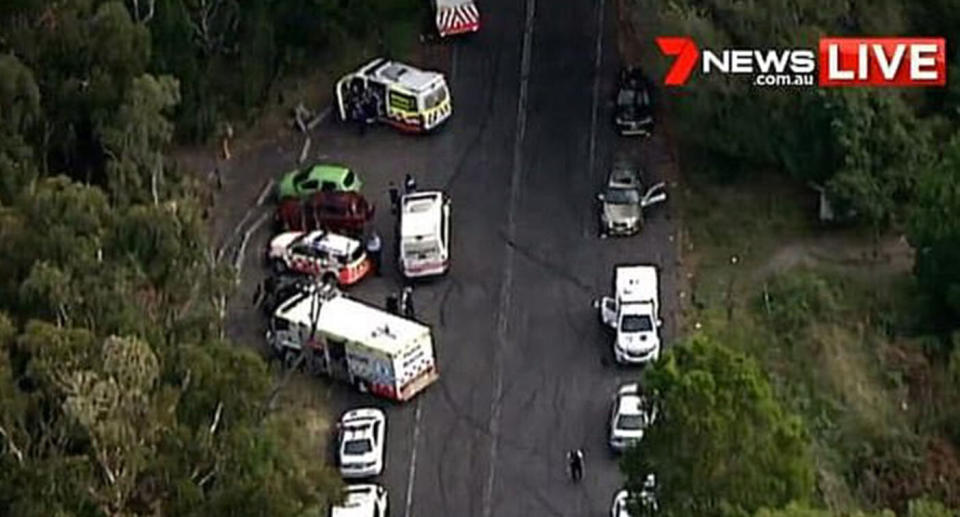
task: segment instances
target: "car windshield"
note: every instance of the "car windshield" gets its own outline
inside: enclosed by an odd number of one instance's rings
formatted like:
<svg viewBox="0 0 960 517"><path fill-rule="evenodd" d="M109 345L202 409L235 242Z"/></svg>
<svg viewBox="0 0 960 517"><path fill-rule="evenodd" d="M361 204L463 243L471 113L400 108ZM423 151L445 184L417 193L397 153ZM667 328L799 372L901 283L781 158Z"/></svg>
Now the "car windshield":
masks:
<svg viewBox="0 0 960 517"><path fill-rule="evenodd" d="M344 177L343 178L342 182L343 186L348 188L353 185L353 184L355 180L355 175L352 171L348 171Z"/></svg>
<svg viewBox="0 0 960 517"><path fill-rule="evenodd" d="M436 242L432 241L413 241L404 243L403 253L408 259L413 258L417 258L421 256L426 257L440 254L439 253L439 249Z"/></svg>
<svg viewBox="0 0 960 517"><path fill-rule="evenodd" d="M616 428L618 429L630 431L642 430L646 424L646 419L644 415L638 414L633 414L631 415L620 415L617 420Z"/></svg>
<svg viewBox="0 0 960 517"><path fill-rule="evenodd" d="M640 332L653 330L653 323L651 318L646 315L628 315L624 316L620 327L623 332Z"/></svg>
<svg viewBox="0 0 960 517"><path fill-rule="evenodd" d="M637 102L637 94L636 90L624 88L619 91L617 101L617 105L625 106L632 105Z"/></svg>
<svg viewBox="0 0 960 517"><path fill-rule="evenodd" d="M423 97L423 109L428 110L440 105L447 97L447 89L442 86L438 86L438 87Z"/></svg>
<svg viewBox="0 0 960 517"><path fill-rule="evenodd" d="M344 443L343 452L348 455L358 455L367 453L372 451L372 442L368 439L359 439L355 440L349 440Z"/></svg>
<svg viewBox="0 0 960 517"><path fill-rule="evenodd" d="M604 201L611 204L639 204L641 199L639 191L631 188L607 188L604 197Z"/></svg>
<svg viewBox="0 0 960 517"><path fill-rule="evenodd" d="M305 168L296 173L292 180L296 183L301 183L307 179L310 175L312 168Z"/></svg>

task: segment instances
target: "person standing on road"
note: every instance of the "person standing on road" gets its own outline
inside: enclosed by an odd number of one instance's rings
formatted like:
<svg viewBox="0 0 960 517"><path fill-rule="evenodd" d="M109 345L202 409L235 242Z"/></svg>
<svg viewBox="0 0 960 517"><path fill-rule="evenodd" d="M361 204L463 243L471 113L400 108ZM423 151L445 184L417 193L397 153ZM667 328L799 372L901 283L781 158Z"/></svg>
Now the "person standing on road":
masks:
<svg viewBox="0 0 960 517"><path fill-rule="evenodd" d="M375 276L381 276L381 265L382 243L380 237L376 231L377 230L372 230L371 234L367 242L367 252L373 264Z"/></svg>
<svg viewBox="0 0 960 517"><path fill-rule="evenodd" d="M408 194L414 193L416 190L416 182L414 178L411 174L407 174L405 178L405 183L404 181L405 189L405 193Z"/></svg>
<svg viewBox="0 0 960 517"><path fill-rule="evenodd" d="M399 208L400 198L399 190L396 185L393 181L390 181L388 189L391 206L391 213L396 214Z"/></svg>
<svg viewBox="0 0 960 517"><path fill-rule="evenodd" d="M580 448L568 451L567 456L571 478L574 482L578 482L583 478L584 460L583 452Z"/></svg>
<svg viewBox="0 0 960 517"><path fill-rule="evenodd" d="M413 290L412 286L404 286L401 296L401 303L403 314L403 316L409 319L415 319L415 314L412 296Z"/></svg>
<svg viewBox="0 0 960 517"><path fill-rule="evenodd" d="M391 293L386 296L386 310L390 313L395 315L399 315L399 304L398 299L396 294Z"/></svg>

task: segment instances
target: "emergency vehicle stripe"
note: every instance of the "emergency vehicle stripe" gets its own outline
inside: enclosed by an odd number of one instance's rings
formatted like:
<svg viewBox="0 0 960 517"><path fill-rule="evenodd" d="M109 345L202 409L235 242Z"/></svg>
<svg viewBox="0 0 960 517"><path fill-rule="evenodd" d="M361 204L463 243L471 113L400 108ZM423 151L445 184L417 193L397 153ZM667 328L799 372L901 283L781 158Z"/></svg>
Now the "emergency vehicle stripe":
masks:
<svg viewBox="0 0 960 517"><path fill-rule="evenodd" d="M471 3L464 4L452 7L439 9L436 16L436 22L439 32L443 35L477 30L479 26L479 12L475 4Z"/></svg>

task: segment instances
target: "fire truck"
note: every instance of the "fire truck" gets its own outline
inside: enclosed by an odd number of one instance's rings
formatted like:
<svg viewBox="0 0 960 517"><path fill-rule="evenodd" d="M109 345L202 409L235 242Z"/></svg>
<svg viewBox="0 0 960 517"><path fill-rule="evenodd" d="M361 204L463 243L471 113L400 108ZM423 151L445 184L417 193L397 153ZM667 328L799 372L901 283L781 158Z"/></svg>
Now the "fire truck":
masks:
<svg viewBox="0 0 960 517"><path fill-rule="evenodd" d="M269 321L265 340L289 368L299 363L308 371L316 375L324 375L352 384L360 391L396 401L407 401L438 379L439 375L435 356L432 332L429 326L387 312L348 297L330 284L317 289L303 292L280 304ZM302 360L300 353L307 354Z"/></svg>
<svg viewBox="0 0 960 517"><path fill-rule="evenodd" d="M344 122L353 120L357 105L366 105L371 98L375 107L376 119L404 131L416 133L428 132L435 129L448 119L453 112L449 89L444 75L435 71L424 71L409 65L381 58L377 58L341 78L336 84L335 93L339 118Z"/></svg>

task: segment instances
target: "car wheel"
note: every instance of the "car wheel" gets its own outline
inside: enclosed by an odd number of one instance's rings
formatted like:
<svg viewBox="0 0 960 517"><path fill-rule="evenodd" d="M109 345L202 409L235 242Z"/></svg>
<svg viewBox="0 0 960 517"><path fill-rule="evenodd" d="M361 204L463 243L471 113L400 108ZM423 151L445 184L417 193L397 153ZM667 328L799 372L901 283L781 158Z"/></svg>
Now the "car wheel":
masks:
<svg viewBox="0 0 960 517"><path fill-rule="evenodd" d="M322 275L321 280L323 284L338 285L337 276L334 274L329 272Z"/></svg>

